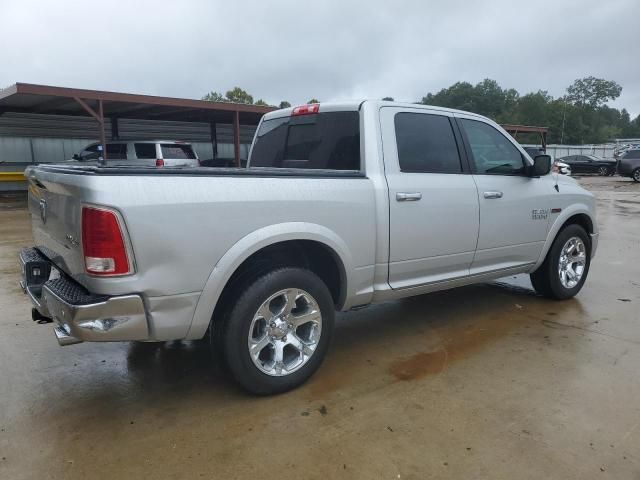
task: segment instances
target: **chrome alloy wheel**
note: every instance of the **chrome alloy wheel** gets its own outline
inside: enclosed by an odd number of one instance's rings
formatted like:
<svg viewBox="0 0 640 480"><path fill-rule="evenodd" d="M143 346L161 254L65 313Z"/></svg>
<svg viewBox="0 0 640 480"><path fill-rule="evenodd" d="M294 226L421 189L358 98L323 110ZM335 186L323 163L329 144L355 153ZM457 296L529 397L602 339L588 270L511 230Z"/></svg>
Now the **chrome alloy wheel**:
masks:
<svg viewBox="0 0 640 480"><path fill-rule="evenodd" d="M584 242L578 237L571 237L564 245L561 251L559 260L558 271L561 283L565 288L570 289L574 288L580 281L584 273L586 262L586 248Z"/></svg>
<svg viewBox="0 0 640 480"><path fill-rule="evenodd" d="M254 364L261 372L273 376L286 376L299 369L309 361L320 341L322 325L322 317L317 301L306 291L294 288L289 288L277 292L268 298L255 313L249 329L248 342L249 353Z"/></svg>

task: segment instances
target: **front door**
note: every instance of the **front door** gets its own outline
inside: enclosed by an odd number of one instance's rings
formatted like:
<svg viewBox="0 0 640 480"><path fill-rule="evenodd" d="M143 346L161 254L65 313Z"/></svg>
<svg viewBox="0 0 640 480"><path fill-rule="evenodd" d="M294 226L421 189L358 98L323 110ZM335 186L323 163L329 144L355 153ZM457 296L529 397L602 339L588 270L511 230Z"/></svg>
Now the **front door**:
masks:
<svg viewBox="0 0 640 480"><path fill-rule="evenodd" d="M480 228L477 248L470 274L476 274L516 267L525 267L537 261L547 236L550 211L550 200L555 192L552 176L536 178L527 176L526 172L524 156L512 139L489 123L477 118L460 116L459 123L461 128L474 173L474 178L478 188L480 208Z"/></svg>
<svg viewBox="0 0 640 480"><path fill-rule="evenodd" d="M385 169L389 193L390 237L389 266L389 283L392 288L397 289L428 284L468 275L477 242L479 217L478 194L472 176L463 165L456 140L453 119L446 113L421 109L382 107L381 120Z"/></svg>

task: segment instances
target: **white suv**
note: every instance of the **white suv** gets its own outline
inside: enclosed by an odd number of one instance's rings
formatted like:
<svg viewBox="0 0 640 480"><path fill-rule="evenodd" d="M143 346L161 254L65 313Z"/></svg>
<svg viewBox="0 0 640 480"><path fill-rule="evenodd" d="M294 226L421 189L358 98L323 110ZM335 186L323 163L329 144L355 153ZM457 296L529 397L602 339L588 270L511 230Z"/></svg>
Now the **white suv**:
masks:
<svg viewBox="0 0 640 480"><path fill-rule="evenodd" d="M191 144L178 141L146 141L130 140L126 141L113 141L107 142L106 147L107 158L106 163L111 166L118 165L147 166L179 166L194 167L199 166L198 158ZM103 157L101 143L92 143L83 149L80 153L73 156L73 160L85 163L96 163Z"/></svg>

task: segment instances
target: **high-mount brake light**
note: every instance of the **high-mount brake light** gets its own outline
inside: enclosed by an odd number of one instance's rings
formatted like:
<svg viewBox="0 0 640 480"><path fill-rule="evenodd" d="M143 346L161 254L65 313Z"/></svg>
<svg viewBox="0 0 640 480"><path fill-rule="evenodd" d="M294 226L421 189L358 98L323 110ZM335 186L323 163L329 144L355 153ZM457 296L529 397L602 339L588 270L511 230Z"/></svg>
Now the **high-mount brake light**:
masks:
<svg viewBox="0 0 640 480"><path fill-rule="evenodd" d="M292 112L292 116L306 115L311 114L315 114L319 112L320 104L316 103L312 104L308 104L295 107Z"/></svg>
<svg viewBox="0 0 640 480"><path fill-rule="evenodd" d="M85 268L88 274L105 276L114 275L124 275L132 273L131 267L123 234L117 214L108 209L85 206L82 209L82 245L85 262Z"/></svg>

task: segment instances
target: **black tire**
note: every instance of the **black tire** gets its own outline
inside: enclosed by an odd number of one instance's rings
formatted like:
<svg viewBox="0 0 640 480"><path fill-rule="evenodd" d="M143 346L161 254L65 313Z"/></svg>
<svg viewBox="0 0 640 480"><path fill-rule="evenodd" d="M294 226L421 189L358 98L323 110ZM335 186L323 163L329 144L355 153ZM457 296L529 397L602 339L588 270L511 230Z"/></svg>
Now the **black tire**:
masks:
<svg viewBox="0 0 640 480"><path fill-rule="evenodd" d="M636 182L640 182L640 168L637 168L632 171L631 178Z"/></svg>
<svg viewBox="0 0 640 480"><path fill-rule="evenodd" d="M548 298L560 300L571 298L577 294L581 289L587 277L590 265L591 247L590 238L584 228L576 224L570 224L562 229L557 235L542 265L534 272L530 276L533 287L539 294ZM573 237L579 237L585 245L586 251L586 260L584 270L579 282L572 288L567 288L562 284L558 270L561 251L567 241Z"/></svg>
<svg viewBox="0 0 640 480"><path fill-rule="evenodd" d="M218 340L211 345L222 347L222 357L232 377L247 392L258 395L267 395L285 392L299 386L312 376L322 362L330 344L334 325L335 309L332 297L327 287L321 279L311 271L302 268L284 267L263 274L252 281L247 282L222 319L222 325L218 332ZM271 296L280 291L289 288L297 288L309 293L317 303L322 317L321 334L314 352L300 368L287 375L281 376L273 376L259 370L252 360L248 346L249 332L254 316L263 303Z"/></svg>
<svg viewBox="0 0 640 480"><path fill-rule="evenodd" d="M608 167L604 166L600 167L599 166L598 173L601 176L608 176L610 173Z"/></svg>

